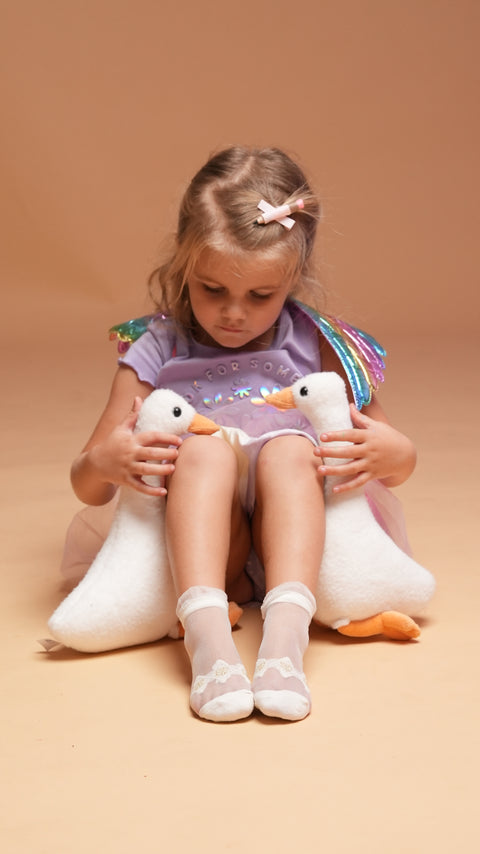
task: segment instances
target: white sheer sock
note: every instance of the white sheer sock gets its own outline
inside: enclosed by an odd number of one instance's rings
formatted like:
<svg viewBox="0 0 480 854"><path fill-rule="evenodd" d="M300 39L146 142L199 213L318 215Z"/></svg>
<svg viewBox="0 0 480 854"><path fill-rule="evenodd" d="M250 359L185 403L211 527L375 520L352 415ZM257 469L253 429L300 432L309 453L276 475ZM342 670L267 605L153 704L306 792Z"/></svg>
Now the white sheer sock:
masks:
<svg viewBox="0 0 480 854"><path fill-rule="evenodd" d="M310 693L303 671L303 657L308 644L308 628L316 608L315 598L306 586L299 582L289 582L277 586L266 595L261 608L264 620L263 639L259 651L253 683L255 706L266 715L291 720L300 720L310 713L311 705Z"/></svg>
<svg viewBox="0 0 480 854"><path fill-rule="evenodd" d="M246 672L232 638L231 627L228 616L228 603L226 594L220 589L209 587L196 586L188 589L178 600L177 615L185 629L185 646L191 662L192 670L192 686L190 698L190 704L194 712L203 718L214 721L233 721L249 716L253 710L253 696Z"/></svg>

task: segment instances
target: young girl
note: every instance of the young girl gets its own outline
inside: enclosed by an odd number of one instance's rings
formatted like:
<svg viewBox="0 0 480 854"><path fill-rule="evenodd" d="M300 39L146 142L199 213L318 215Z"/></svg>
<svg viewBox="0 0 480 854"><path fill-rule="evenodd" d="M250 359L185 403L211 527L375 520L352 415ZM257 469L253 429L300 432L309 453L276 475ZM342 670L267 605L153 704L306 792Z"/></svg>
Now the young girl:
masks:
<svg viewBox="0 0 480 854"><path fill-rule="evenodd" d="M390 426L376 399L361 414L352 407L354 428L347 434L329 433L320 447L310 423L296 410L281 413L265 404L265 395L315 370L344 371L329 344L321 345L315 324L288 298L295 296L317 305L321 294L312 273L312 254L320 208L301 169L281 150L232 147L212 157L193 179L181 203L175 247L170 259L151 276L151 286L159 288L158 309L162 313L120 361L105 410L85 448L72 465L72 483L77 496L87 504L100 505L109 502L118 486L126 484L148 495L166 494L166 537L178 598L177 614L185 629L185 644L192 666L191 708L202 718L227 722L249 716L255 706L266 715L292 720L304 719L312 706L303 668L309 625L316 608L314 595L323 549L323 477L334 472L322 464L322 456L331 456L327 445L340 439L354 443L344 451L345 463L334 471L347 477L341 489L350 490L374 478L391 487L404 481L416 465L413 443ZM159 386L174 389L221 426L221 435L178 438L160 433L132 433L142 400ZM250 601L262 586L264 629L252 686L236 649L228 620L227 595L239 602ZM161 475L166 486L156 488L144 484L145 475ZM263 569L255 575L248 560L252 547ZM275 210L287 204L291 212Z"/></svg>

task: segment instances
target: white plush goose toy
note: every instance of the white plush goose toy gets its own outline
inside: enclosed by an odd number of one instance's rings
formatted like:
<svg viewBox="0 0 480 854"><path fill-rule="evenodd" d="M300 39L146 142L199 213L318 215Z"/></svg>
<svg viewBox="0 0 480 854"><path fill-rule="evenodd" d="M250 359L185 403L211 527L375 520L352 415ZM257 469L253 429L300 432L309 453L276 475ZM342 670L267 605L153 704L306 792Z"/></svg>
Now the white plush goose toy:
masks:
<svg viewBox="0 0 480 854"><path fill-rule="evenodd" d="M362 488L338 494L333 494L333 487L340 478L328 477L325 481L325 502L326 522L325 545L316 595L317 609L314 620L331 627L348 636L365 637L382 633L392 638L404 640L417 637L421 631L411 617L421 615L433 594L435 583L431 573L414 561L397 546L376 521ZM289 388L268 396L267 402L281 409L296 407L304 413L319 436L324 432L348 429L352 427L345 385L339 374L325 372L309 375L299 380ZM345 460L328 458L325 464L332 465L346 462Z"/></svg>
<svg viewBox="0 0 480 854"><path fill-rule="evenodd" d="M114 518L107 538L84 578L54 612L48 623L55 644L48 641L42 643L48 649L61 643L82 652L99 652L158 640L175 630L177 623L176 612L176 595L167 555L164 534L165 498L142 494L129 487L122 487ZM176 393L163 389L152 392L143 402L134 432L158 430L179 435L189 432L212 434L218 430L218 426L208 419L196 413L192 406ZM159 478L149 478L156 486Z"/></svg>

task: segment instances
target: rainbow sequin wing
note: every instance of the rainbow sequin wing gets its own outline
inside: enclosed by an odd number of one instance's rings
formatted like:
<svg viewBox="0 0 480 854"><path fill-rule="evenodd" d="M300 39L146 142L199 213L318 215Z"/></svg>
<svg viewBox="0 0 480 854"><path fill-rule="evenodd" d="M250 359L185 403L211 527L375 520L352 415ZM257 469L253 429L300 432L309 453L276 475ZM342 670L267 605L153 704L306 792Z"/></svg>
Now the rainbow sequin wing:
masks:
<svg viewBox="0 0 480 854"><path fill-rule="evenodd" d="M155 316L151 314L138 318L127 321L111 327L109 331L109 336L110 340L116 340L118 352L122 355L126 353L132 343L133 343L144 334L150 322Z"/></svg>
<svg viewBox="0 0 480 854"><path fill-rule="evenodd" d="M293 300L300 310L310 317L337 354L345 370L353 393L355 404L359 410L371 402L373 391L377 389L380 382L384 382L384 375L386 351L371 335L337 318L321 314L303 303Z"/></svg>

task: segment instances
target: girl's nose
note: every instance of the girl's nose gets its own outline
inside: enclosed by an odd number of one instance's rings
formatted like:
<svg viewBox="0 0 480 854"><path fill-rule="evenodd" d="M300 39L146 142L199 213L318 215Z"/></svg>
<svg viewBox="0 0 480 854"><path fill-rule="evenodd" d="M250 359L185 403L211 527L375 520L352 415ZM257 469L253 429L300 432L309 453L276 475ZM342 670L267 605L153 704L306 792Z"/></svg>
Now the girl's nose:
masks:
<svg viewBox="0 0 480 854"><path fill-rule="evenodd" d="M224 313L226 317L237 320L241 319L245 317L245 310L241 302L237 300L230 300L225 303L224 309Z"/></svg>

